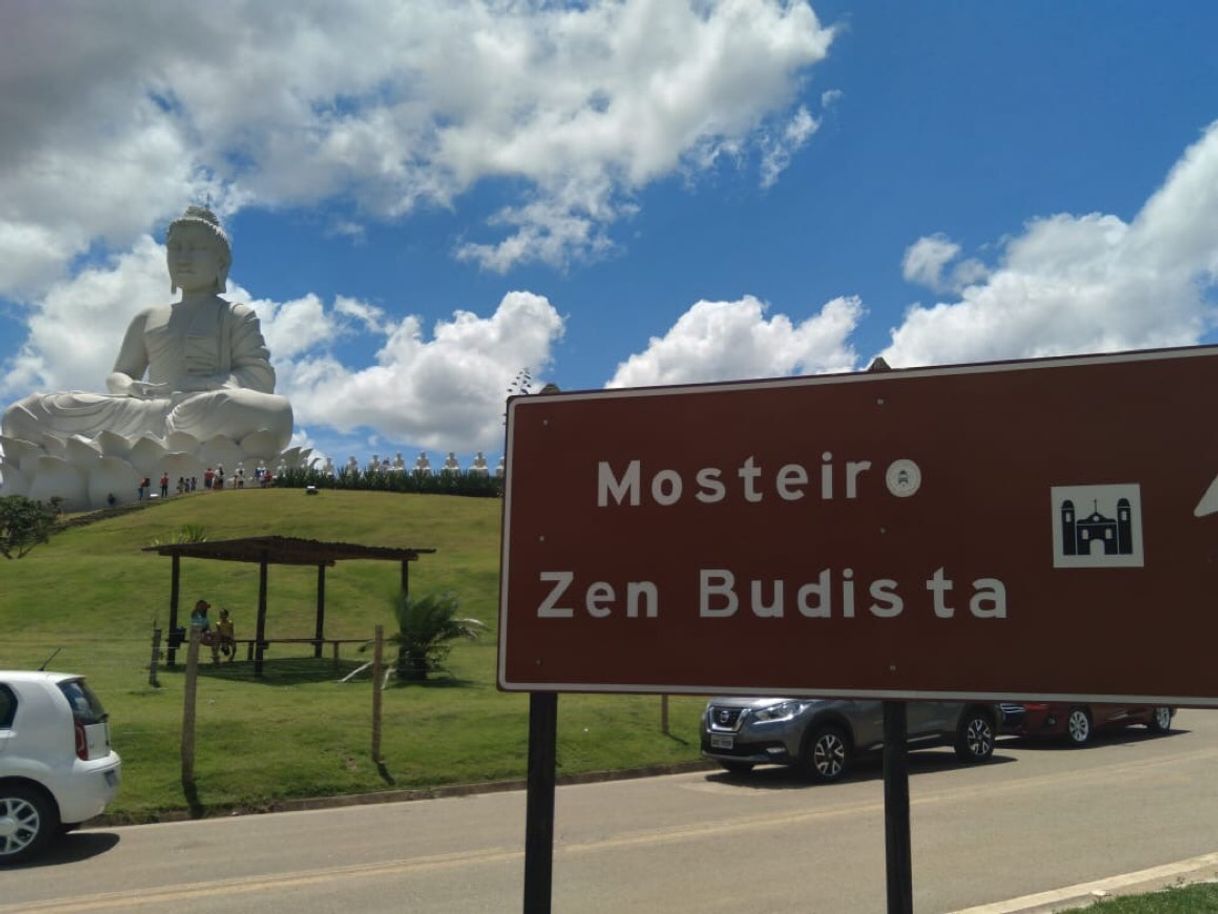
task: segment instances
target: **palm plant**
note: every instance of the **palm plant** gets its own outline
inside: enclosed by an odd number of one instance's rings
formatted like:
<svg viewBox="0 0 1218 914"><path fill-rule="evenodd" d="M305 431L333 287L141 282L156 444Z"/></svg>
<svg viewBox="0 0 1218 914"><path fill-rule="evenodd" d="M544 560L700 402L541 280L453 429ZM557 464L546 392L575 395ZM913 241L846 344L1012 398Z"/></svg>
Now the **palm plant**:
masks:
<svg viewBox="0 0 1218 914"><path fill-rule="evenodd" d="M399 630L385 640L397 644L396 675L400 681L426 681L429 674L438 668L451 649L451 642L458 638L476 639L486 626L477 619L458 617L459 601L455 594L449 592L428 594L416 599L400 591L394 598L393 607Z"/></svg>
<svg viewBox="0 0 1218 914"><path fill-rule="evenodd" d="M187 523L177 530L165 535L156 537L147 544L151 547L167 545L199 543L207 541L208 537L206 529L203 525Z"/></svg>

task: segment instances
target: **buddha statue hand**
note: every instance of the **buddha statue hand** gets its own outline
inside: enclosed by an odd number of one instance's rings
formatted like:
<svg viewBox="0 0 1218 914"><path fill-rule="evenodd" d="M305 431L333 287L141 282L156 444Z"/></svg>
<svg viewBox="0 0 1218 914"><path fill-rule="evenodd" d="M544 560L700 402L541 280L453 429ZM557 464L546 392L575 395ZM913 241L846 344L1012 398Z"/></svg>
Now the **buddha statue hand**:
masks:
<svg viewBox="0 0 1218 914"><path fill-rule="evenodd" d="M155 399L168 397L172 392L169 384L140 381L133 381L129 390L129 395L141 399Z"/></svg>
<svg viewBox="0 0 1218 914"><path fill-rule="evenodd" d="M147 400L168 397L172 392L169 384L137 380L122 372L115 372L107 377L107 388L113 396L124 396Z"/></svg>

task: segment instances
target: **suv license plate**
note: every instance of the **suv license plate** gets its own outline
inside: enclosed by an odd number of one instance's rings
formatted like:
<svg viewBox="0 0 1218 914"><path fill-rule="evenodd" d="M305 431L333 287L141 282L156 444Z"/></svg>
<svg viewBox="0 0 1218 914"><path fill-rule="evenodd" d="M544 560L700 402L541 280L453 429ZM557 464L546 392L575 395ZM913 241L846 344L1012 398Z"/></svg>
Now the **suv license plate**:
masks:
<svg viewBox="0 0 1218 914"><path fill-rule="evenodd" d="M710 744L712 748L723 749L733 749L734 745L734 736L711 735L710 740Z"/></svg>

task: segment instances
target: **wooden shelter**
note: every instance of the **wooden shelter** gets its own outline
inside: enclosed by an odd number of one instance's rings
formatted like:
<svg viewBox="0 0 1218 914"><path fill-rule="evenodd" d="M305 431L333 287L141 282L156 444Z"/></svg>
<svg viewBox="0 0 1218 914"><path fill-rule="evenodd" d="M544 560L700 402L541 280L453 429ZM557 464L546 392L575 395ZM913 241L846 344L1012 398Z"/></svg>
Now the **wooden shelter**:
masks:
<svg viewBox="0 0 1218 914"><path fill-rule="evenodd" d="M436 549L386 547L275 536L261 536L227 540L169 544L146 547L142 550L172 557L169 624L170 635L166 664L175 666L177 643L173 636L179 626L180 559L184 557L260 564L258 605L255 644L255 675L262 675L267 607L268 567L273 564L317 567L316 625L314 643L315 657L320 657L324 639L326 569L340 560L379 560L400 562L401 591L408 594L408 565L421 555L434 553Z"/></svg>

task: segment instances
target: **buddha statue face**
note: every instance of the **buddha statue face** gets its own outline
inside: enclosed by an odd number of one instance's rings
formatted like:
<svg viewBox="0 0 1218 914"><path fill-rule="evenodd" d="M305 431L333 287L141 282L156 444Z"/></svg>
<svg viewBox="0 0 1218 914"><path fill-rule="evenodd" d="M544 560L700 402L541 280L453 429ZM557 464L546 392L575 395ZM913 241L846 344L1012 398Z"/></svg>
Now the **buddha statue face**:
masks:
<svg viewBox="0 0 1218 914"><path fill-rule="evenodd" d="M180 288L184 293L211 292L223 291L230 261L230 256L226 245L213 229L199 220L181 220L171 225L166 241L167 251L167 263L173 288Z"/></svg>

